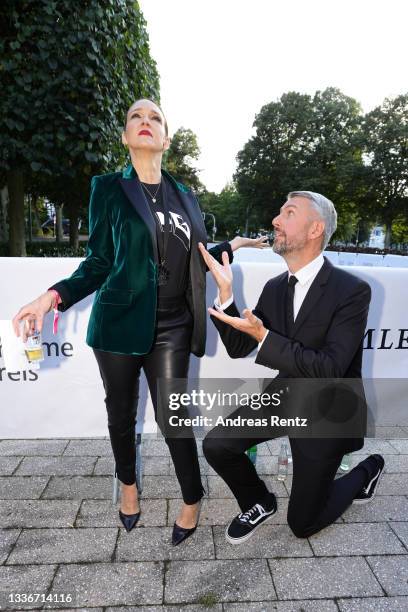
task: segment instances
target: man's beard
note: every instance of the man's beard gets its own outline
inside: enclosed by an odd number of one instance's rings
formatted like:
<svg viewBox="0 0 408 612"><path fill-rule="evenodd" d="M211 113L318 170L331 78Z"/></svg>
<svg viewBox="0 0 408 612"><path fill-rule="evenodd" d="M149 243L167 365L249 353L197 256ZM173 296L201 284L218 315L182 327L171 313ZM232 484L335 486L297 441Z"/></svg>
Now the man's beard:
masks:
<svg viewBox="0 0 408 612"><path fill-rule="evenodd" d="M282 256L295 251L300 250L304 247L306 243L306 239L293 240L290 242L287 241L286 235L279 237L278 241L275 239L272 246L273 251L278 254Z"/></svg>

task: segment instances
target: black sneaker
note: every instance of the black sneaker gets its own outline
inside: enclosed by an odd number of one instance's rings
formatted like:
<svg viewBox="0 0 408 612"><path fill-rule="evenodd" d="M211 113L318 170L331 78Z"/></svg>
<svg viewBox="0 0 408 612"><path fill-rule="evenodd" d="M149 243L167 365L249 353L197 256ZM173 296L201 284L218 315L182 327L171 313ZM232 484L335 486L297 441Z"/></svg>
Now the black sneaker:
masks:
<svg viewBox="0 0 408 612"><path fill-rule="evenodd" d="M362 490L354 499L352 503L355 504L363 504L368 502L372 500L374 496L380 480L382 474L384 470L385 464L383 457L381 455L375 454L366 459L375 459L377 463L378 467L375 475L371 478L367 484Z"/></svg>
<svg viewBox="0 0 408 612"><path fill-rule="evenodd" d="M227 527L225 535L227 541L232 544L239 544L244 542L250 538L257 528L272 516L277 510L276 498L273 495L273 500L270 507L272 509L267 509L259 503L256 504L247 511L236 516Z"/></svg>

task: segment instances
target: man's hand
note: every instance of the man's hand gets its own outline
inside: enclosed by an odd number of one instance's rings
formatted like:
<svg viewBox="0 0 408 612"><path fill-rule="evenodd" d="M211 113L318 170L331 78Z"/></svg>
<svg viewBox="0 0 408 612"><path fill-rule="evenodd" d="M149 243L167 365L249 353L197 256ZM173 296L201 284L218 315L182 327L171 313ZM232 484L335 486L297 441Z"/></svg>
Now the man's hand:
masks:
<svg viewBox="0 0 408 612"><path fill-rule="evenodd" d="M240 248L247 247L263 249L270 247L269 242L268 236L267 235L252 239L240 236L237 236L230 241L232 252Z"/></svg>
<svg viewBox="0 0 408 612"><path fill-rule="evenodd" d="M224 322L241 331L246 333L254 338L258 343L262 341L268 331L264 326L261 320L257 317L248 309L244 309L243 314L244 318L230 316L222 312L220 312L210 307L207 312Z"/></svg>
<svg viewBox="0 0 408 612"><path fill-rule="evenodd" d="M232 285L233 277L231 267L230 267L228 254L225 250L222 254L222 264L219 263L205 248L201 242L199 242L198 246L203 258L215 281L218 287L220 302L221 304L227 301L232 296Z"/></svg>

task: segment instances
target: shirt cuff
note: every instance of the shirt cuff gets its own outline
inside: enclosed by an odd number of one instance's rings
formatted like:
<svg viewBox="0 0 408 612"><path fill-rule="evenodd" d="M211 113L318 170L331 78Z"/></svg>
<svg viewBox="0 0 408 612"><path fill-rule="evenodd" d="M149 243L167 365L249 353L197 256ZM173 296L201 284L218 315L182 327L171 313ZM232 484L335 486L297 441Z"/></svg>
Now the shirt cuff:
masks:
<svg viewBox="0 0 408 612"><path fill-rule="evenodd" d="M264 337L258 344L258 351L260 350L263 344L269 333L269 332L268 330Z"/></svg>
<svg viewBox="0 0 408 612"><path fill-rule="evenodd" d="M226 301L222 304L220 304L219 297L219 293L218 295L214 302L215 309L221 312L225 310L227 308L233 303L234 299L233 295Z"/></svg>

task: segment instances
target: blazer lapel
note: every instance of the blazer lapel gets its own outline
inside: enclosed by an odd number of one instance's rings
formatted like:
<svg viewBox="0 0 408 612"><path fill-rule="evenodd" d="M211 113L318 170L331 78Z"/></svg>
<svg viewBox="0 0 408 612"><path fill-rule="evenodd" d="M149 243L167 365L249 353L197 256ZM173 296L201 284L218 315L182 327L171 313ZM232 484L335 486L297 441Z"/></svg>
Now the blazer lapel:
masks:
<svg viewBox="0 0 408 612"><path fill-rule="evenodd" d="M281 278L278 282L277 286L273 293L274 300L275 300L273 317L271 321L273 329L276 329L276 332L286 334L286 327L285 314L287 294L287 274L283 273Z"/></svg>
<svg viewBox="0 0 408 612"><path fill-rule="evenodd" d="M333 267L331 263L325 258L325 261L321 269L316 276L308 291L299 311L294 324L292 333L292 337L294 337L305 321L315 305L322 296L325 290L325 286L327 282Z"/></svg>
<svg viewBox="0 0 408 612"><path fill-rule="evenodd" d="M156 223L153 216L136 173L132 167L128 167L123 173L123 177L118 179L123 191L140 217L141 217L148 229L151 237L154 257L156 263L159 263L159 259L157 243Z"/></svg>
<svg viewBox="0 0 408 612"><path fill-rule="evenodd" d="M200 209L198 204L189 192L185 192L180 189L172 176L167 172L163 170L162 174L170 180L174 187L180 202L188 217L191 223L192 239L197 244L200 240L206 247L207 240L207 236L204 223Z"/></svg>

